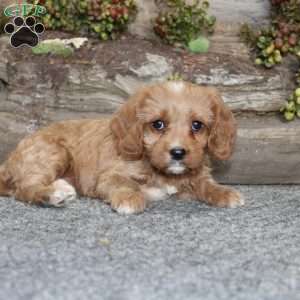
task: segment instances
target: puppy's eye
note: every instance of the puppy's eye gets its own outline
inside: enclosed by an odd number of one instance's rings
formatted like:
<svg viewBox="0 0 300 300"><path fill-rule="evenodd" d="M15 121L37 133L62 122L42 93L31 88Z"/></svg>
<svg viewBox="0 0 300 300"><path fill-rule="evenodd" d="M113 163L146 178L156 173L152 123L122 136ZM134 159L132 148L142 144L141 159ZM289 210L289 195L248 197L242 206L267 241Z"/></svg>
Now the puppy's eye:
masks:
<svg viewBox="0 0 300 300"><path fill-rule="evenodd" d="M155 120L157 121L152 122L152 127L157 130L161 130L165 128L165 124L164 121L160 120Z"/></svg>
<svg viewBox="0 0 300 300"><path fill-rule="evenodd" d="M203 124L202 122L198 121L193 121L192 124L192 131L195 132L196 132L202 129L204 125Z"/></svg>

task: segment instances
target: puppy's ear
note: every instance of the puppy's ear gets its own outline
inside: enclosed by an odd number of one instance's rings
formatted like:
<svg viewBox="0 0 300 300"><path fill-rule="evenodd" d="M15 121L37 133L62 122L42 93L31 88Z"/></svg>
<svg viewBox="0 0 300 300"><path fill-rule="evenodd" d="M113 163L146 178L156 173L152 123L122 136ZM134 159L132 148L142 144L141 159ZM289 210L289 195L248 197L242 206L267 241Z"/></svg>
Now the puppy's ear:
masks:
<svg viewBox="0 0 300 300"><path fill-rule="evenodd" d="M142 158L143 154L144 147L143 142L143 123L138 119L137 114L137 110L141 105L146 96L145 91L141 91L131 97L120 109L115 115L112 119L110 125L111 130L115 139L117 150L119 155L121 155L123 159L128 160L138 160Z"/></svg>
<svg viewBox="0 0 300 300"><path fill-rule="evenodd" d="M224 103L219 93L215 90L211 88L209 96L212 102L212 109L214 116L214 118L209 137L208 142L208 148L210 153L217 159L221 160L225 160L229 159L233 151L234 146L236 138L236 133L237 129L236 122L232 113L228 107Z"/></svg>

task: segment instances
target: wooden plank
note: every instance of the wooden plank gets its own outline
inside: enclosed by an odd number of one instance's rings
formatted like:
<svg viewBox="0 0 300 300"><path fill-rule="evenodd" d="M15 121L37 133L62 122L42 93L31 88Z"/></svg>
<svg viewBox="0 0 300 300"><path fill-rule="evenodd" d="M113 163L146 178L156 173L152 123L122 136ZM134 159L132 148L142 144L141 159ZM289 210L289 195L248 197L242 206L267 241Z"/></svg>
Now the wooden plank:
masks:
<svg viewBox="0 0 300 300"><path fill-rule="evenodd" d="M296 121L291 123L284 123L276 117L269 117L243 116L238 118L239 128L236 148L233 156L231 160L226 162L214 162L214 172L216 177L220 182L232 184L300 184L300 121ZM36 130L39 127L38 120L16 119L13 115L6 113L0 113L0 162L4 160L6 156L15 146L22 137ZM75 114L72 116L82 117L84 116Z"/></svg>
<svg viewBox="0 0 300 300"><path fill-rule="evenodd" d="M238 135L236 148L233 156L230 161L221 163L215 163L215 170L216 178L225 183L246 184L300 184L300 120L289 123L282 122L278 117L270 117L264 116L262 117L252 116L250 117L240 117Z"/></svg>

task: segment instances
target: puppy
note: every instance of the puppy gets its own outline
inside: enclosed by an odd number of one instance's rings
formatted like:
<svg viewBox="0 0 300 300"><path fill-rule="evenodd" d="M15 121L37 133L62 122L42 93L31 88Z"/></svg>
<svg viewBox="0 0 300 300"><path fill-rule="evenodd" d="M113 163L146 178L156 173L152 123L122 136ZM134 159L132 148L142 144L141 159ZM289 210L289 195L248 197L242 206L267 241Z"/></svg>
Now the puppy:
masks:
<svg viewBox="0 0 300 300"><path fill-rule="evenodd" d="M124 214L143 212L149 200L166 198L174 194L179 197L200 200L217 207L236 207L244 204L241 195L234 189L217 184L210 174L209 160L210 156L220 160L226 160L232 155L236 133L236 123L231 112L224 104L218 92L214 88L200 87L186 82L168 82L143 88L130 98L112 118L93 120L76 120L59 122L43 129L22 140L14 151L0 168L0 195L10 196L27 203L60 206L75 198L77 193L82 196L102 199L110 204L113 210Z"/></svg>

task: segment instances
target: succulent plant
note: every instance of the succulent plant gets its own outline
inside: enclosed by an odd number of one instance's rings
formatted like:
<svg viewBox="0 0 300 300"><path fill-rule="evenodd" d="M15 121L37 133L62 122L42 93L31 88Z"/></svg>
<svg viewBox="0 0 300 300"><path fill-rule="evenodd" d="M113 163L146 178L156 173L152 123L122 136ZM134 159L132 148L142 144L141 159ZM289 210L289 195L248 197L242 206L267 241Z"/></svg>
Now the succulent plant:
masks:
<svg viewBox="0 0 300 300"><path fill-rule="evenodd" d="M272 8L273 8L272 21L270 26L262 29L255 33L246 23L241 28L240 33L242 40L252 47L256 54L255 64L264 66L270 68L274 66L282 61L282 57L288 53L293 53L300 57L300 0L271 0Z"/></svg>
<svg viewBox="0 0 300 300"><path fill-rule="evenodd" d="M181 46L187 46L192 40L196 40L200 35L212 33L214 29L216 18L213 16L208 15L207 11L209 7L209 2L197 0L192 4L188 4L183 0L165 0L167 4L167 9L159 14L155 21L154 28L155 33L163 40L172 45Z"/></svg>
<svg viewBox="0 0 300 300"><path fill-rule="evenodd" d="M300 1L298 0L271 0L271 2L273 9L273 13L275 16L275 18L279 16L283 16L286 20L289 20L293 22L300 22Z"/></svg>
<svg viewBox="0 0 300 300"><path fill-rule="evenodd" d="M184 80L182 75L180 73L176 72L177 73L174 73L167 77L167 81L180 81Z"/></svg>
<svg viewBox="0 0 300 300"><path fill-rule="evenodd" d="M2 14L2 13L4 9L4 6L3 8L1 3L0 5L0 34L4 32L4 29L5 25L8 21L9 20L8 17L4 16L4 14Z"/></svg>
<svg viewBox="0 0 300 300"><path fill-rule="evenodd" d="M294 91L292 95L290 96L281 109L281 111L284 115L284 116L287 121L291 121L295 119L295 117L296 117L300 118L300 86L298 86Z"/></svg>
<svg viewBox="0 0 300 300"><path fill-rule="evenodd" d="M296 77L295 75L297 85L300 86L300 68L296 74Z"/></svg>
<svg viewBox="0 0 300 300"><path fill-rule="evenodd" d="M80 32L97 36L102 40L115 39L118 35L118 34L126 29L129 22L135 17L137 9L135 0L44 0L43 5L47 8L48 14L43 17L43 20L46 27L50 29L57 29L74 32Z"/></svg>
<svg viewBox="0 0 300 300"><path fill-rule="evenodd" d="M269 27L259 30L258 32L254 32L247 24L242 26L240 31L240 35L243 41L250 45L256 56L255 61L255 65L262 65L267 68L271 68L277 64L281 63L284 56L289 53L293 54L300 59L300 0L270 0L272 8L272 21ZM300 69L296 76L296 83L298 87L286 102L280 110L283 114L286 120L290 121L296 118L296 116L300 118Z"/></svg>
<svg viewBox="0 0 300 300"><path fill-rule="evenodd" d="M275 6L278 5L280 5L284 3L290 1L288 0L271 0L271 4Z"/></svg>
<svg viewBox="0 0 300 300"><path fill-rule="evenodd" d="M191 52L198 53L205 53L208 51L210 44L209 40L206 38L202 36L201 36L194 40L192 40L188 43L188 47Z"/></svg>

